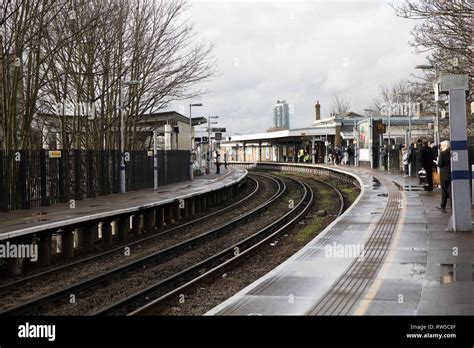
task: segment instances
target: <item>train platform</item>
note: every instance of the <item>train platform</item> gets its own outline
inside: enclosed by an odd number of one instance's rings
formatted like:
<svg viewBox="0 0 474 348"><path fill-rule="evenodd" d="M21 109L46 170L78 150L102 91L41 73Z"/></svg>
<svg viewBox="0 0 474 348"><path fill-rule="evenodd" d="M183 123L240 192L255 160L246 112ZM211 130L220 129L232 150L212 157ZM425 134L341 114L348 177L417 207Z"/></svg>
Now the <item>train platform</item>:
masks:
<svg viewBox="0 0 474 348"><path fill-rule="evenodd" d="M116 194L80 200L75 200L73 207L68 203L55 204L50 206L31 209L0 213L0 240L26 235L54 228L60 228L64 226L78 224L92 220L111 217L120 214L134 213L145 209L167 204L182 199L186 199L234 185L242 181L247 176L247 170L238 168L226 169L222 166L220 175L214 173L198 176L192 181L186 181L178 183L160 186L158 190L148 189L133 191L122 194Z"/></svg>
<svg viewBox="0 0 474 348"><path fill-rule="evenodd" d="M441 194L438 188L433 192L424 191L415 178L406 178L401 175L362 168L330 166L356 175L362 183L361 194L353 205L306 246L282 264L210 311L205 315L474 315L474 236L472 232L452 232L446 230L451 212L449 204L446 212L437 209Z"/></svg>

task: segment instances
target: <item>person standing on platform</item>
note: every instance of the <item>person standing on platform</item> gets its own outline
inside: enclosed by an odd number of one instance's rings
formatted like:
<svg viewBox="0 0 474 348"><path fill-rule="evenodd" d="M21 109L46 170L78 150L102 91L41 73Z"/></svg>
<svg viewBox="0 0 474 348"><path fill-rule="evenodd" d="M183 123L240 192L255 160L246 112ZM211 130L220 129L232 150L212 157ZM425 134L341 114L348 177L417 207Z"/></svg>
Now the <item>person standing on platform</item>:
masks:
<svg viewBox="0 0 474 348"><path fill-rule="evenodd" d="M349 165L350 167L351 158L353 155L353 150L351 146L348 146L347 149L347 165Z"/></svg>
<svg viewBox="0 0 474 348"><path fill-rule="evenodd" d="M409 173L409 165L410 161L409 150L408 150L406 145L403 145L402 150L402 161L404 169L404 176L407 177L408 177Z"/></svg>
<svg viewBox="0 0 474 348"><path fill-rule="evenodd" d="M303 148L300 148L298 151L298 161L299 163L303 163L304 161L304 154L305 152Z"/></svg>
<svg viewBox="0 0 474 348"><path fill-rule="evenodd" d="M220 174L220 167L221 165L219 157L220 157L220 155L216 150L216 158L215 162L216 166L216 174Z"/></svg>
<svg viewBox="0 0 474 348"><path fill-rule="evenodd" d="M440 184L442 192L441 204L437 208L446 211L447 199L449 198L451 183L451 176L450 159L451 155L450 150L450 142L445 140L441 142L440 153L438 161L438 166L440 169Z"/></svg>
<svg viewBox="0 0 474 348"><path fill-rule="evenodd" d="M340 147L335 147L334 151L335 153L335 165L339 165L340 164L341 156L342 155Z"/></svg>
<svg viewBox="0 0 474 348"><path fill-rule="evenodd" d="M381 166L382 170L386 170L388 169L387 165L387 161L388 157L387 151L385 147L381 147L380 152L380 157L381 161L380 168Z"/></svg>
<svg viewBox="0 0 474 348"><path fill-rule="evenodd" d="M227 168L227 153L224 153L224 164L226 170Z"/></svg>
<svg viewBox="0 0 474 348"><path fill-rule="evenodd" d="M310 163L310 156L308 152L307 151L305 152L304 161L306 163Z"/></svg>
<svg viewBox="0 0 474 348"><path fill-rule="evenodd" d="M423 141L423 146L420 150L419 155L420 153L420 163L423 169L425 170L426 174L426 178L428 183L428 187L427 191L433 191L433 162L434 158L433 151L429 146L427 141Z"/></svg>

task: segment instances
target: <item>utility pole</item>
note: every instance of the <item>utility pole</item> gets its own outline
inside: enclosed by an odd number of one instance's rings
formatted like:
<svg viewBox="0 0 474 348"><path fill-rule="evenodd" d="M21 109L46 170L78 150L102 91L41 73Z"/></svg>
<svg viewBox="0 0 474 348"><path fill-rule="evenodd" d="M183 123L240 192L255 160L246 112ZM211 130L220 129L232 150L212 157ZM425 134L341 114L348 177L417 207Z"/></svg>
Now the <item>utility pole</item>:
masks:
<svg viewBox="0 0 474 348"><path fill-rule="evenodd" d="M120 80L120 92L119 96L120 100L119 104L120 106L120 158L121 156L120 165L120 193L125 193L126 189L125 154L125 139L124 130L125 126L124 117L124 96L123 87L124 85L129 86L136 86L140 84L140 81L126 81Z"/></svg>
<svg viewBox="0 0 474 348"><path fill-rule="evenodd" d="M190 180L193 180L193 154L194 146L193 135L192 114L192 107L201 107L204 105L201 103L196 103L194 104L190 103L189 106L189 130L190 150L190 162L189 166L190 176Z"/></svg>
<svg viewBox="0 0 474 348"><path fill-rule="evenodd" d="M209 175L210 173L210 162L212 151L211 132L211 125L213 124L217 124L217 122L211 122L211 119L216 119L220 117L218 116L209 116L208 119L208 148L207 155L208 153L207 160L207 171Z"/></svg>
<svg viewBox="0 0 474 348"><path fill-rule="evenodd" d="M156 130L153 130L153 148L154 168L154 189L157 190L159 182L158 181L158 163L157 144L157 134Z"/></svg>

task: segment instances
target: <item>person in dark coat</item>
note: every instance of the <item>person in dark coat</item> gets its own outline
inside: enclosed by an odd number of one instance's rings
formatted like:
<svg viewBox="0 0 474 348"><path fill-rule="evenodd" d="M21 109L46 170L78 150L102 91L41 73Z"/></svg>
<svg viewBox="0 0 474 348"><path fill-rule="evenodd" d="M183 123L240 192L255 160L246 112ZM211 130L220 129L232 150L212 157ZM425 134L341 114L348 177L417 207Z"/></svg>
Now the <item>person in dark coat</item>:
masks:
<svg viewBox="0 0 474 348"><path fill-rule="evenodd" d="M447 201L449 197L451 183L451 179L450 156L451 158L450 149L450 141L442 141L440 145L441 145L441 151L439 156L438 165L440 169L440 182L442 193L441 204L437 207L445 212Z"/></svg>
<svg viewBox="0 0 474 348"><path fill-rule="evenodd" d="M420 165L425 171L428 184L428 188L427 191L433 191L433 164L434 156L433 151L429 145L427 141L426 141L424 142L423 143L423 147L421 148L419 153L420 157Z"/></svg>
<svg viewBox="0 0 474 348"><path fill-rule="evenodd" d="M219 151L214 152L216 153L216 159L215 163L216 167L216 174L220 174L220 168L221 164L220 159L219 160L220 154L217 152Z"/></svg>

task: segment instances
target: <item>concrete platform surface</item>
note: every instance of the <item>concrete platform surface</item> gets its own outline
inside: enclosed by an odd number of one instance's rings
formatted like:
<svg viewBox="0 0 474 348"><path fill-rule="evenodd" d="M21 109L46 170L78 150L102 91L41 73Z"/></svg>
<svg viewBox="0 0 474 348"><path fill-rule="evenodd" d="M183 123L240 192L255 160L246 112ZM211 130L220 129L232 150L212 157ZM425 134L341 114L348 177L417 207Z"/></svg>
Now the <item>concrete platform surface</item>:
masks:
<svg viewBox="0 0 474 348"><path fill-rule="evenodd" d="M180 199L184 199L230 186L243 180L248 172L244 169L234 168L225 170L222 166L220 175L213 174L198 176L192 181L188 181L162 186L157 190L149 189L128 192L124 194L116 194L75 201L75 207L71 208L69 203L56 204L49 206L26 210L19 210L11 212L0 213L0 240L8 239L49 229L75 224L86 221L115 215L119 213L132 213L139 210L169 203Z"/></svg>
<svg viewBox="0 0 474 348"><path fill-rule="evenodd" d="M361 194L353 206L302 249L285 262L210 311L205 315L299 315L314 314L313 310L332 292L339 291L337 295L343 297L347 295L334 287L343 280L350 266L357 262L357 255L349 252L358 246L365 246L374 230L387 222L381 221L382 211L388 208L388 183L396 182L399 187L412 188L413 191L402 191L397 222L382 261L372 266L376 267L374 275L368 279L367 284L343 313L351 315L474 315L474 234L445 232L450 216L449 202L447 213L436 208L440 201L439 188L432 192L425 192L418 184L418 180L375 170L341 166L336 169L346 170L359 176L364 184ZM341 258L327 252L339 246L348 247ZM370 272L365 272L358 276L363 279Z"/></svg>

